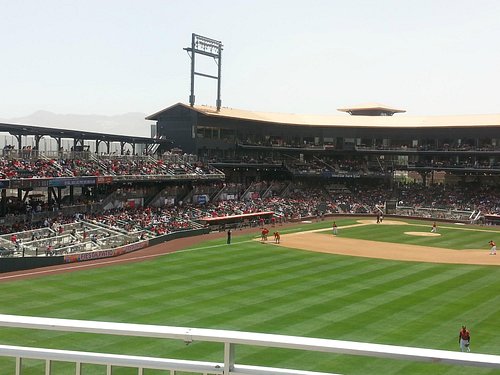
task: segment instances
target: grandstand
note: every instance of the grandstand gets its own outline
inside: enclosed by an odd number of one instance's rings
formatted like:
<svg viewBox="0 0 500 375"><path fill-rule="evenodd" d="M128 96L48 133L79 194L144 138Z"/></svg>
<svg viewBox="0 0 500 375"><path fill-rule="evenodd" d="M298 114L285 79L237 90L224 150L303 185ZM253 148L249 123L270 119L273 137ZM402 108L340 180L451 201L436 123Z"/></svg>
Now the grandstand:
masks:
<svg viewBox="0 0 500 375"><path fill-rule="evenodd" d="M354 178L391 181L397 171L411 172L425 184L434 182L437 172L445 173L448 183L479 181L497 185L500 172L500 139L497 132L500 127L500 115L426 116L410 116L397 114L405 111L378 104L370 104L339 109L351 115L333 115L329 116L268 113L226 108L217 109L209 106L193 106L177 103L146 118L157 122L156 127L157 133L168 138L175 139L182 149L212 163L226 173L233 175L235 169L240 171L239 179L258 178L270 171L294 177L316 177L343 182Z"/></svg>
<svg viewBox="0 0 500 375"><path fill-rule="evenodd" d="M478 223L496 223L500 209L498 199L500 140L494 135L500 126L500 115L415 117L400 115L404 110L374 104L339 109L351 115L331 116L304 116L288 114L262 113L223 108L177 104L147 117L157 121L154 138L132 137L9 124L2 124L1 130L16 136L17 146L5 145L0 163L1 216L0 258L33 257L50 258L109 250L182 231L219 230L233 226L239 227L256 225L262 217L266 223L314 218L340 214L373 214L382 209L387 214ZM45 136L54 137L58 146L63 138L73 139L73 150L38 150L39 142ZM109 152L112 142L120 143L120 154L102 152L102 143ZM136 152L138 142L146 145L141 154ZM173 148L169 139L175 139L180 148Z"/></svg>

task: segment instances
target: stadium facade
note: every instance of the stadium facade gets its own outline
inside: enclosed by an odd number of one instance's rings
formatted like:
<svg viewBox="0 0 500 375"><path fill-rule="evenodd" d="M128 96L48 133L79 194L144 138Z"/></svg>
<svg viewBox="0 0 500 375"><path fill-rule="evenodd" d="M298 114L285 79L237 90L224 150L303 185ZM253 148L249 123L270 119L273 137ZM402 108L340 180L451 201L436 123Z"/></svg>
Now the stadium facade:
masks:
<svg viewBox="0 0 500 375"><path fill-rule="evenodd" d="M177 103L146 118L157 122L156 129L158 135L175 140L175 145L186 152L194 154L220 168L230 176L235 169L242 168L246 171L253 166L262 170L278 165L297 176L306 171L328 178L341 175L372 177L383 175L390 176L395 170L416 171L424 181L436 171L441 171L450 176L490 177L500 174L500 114L436 116L409 116L401 113L406 111L377 104L371 104L338 109L351 115L306 115L258 112L229 108L218 109L208 106L193 106ZM348 172L342 165L349 164ZM314 164L322 168L310 168Z"/></svg>

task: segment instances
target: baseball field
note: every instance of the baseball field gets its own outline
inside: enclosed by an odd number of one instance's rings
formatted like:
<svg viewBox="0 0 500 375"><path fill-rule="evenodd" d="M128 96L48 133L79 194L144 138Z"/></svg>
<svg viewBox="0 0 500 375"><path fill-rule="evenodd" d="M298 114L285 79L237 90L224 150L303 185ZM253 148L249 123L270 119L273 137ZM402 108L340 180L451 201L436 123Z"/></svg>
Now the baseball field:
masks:
<svg viewBox="0 0 500 375"><path fill-rule="evenodd" d="M458 331L463 323L471 330L471 350L476 353L500 354L500 255L490 257L488 241L500 239L498 228L439 223L437 234L431 234L431 221L386 220L381 224L358 218L338 218L339 234L334 236L331 230L332 220L273 228L281 232L281 245L273 244L272 235L266 243L260 241L259 229L233 233L232 243L227 245L224 233L196 238L199 242L181 250L167 253L172 243L161 244L165 253L149 257L136 253L141 261L121 263L118 258L105 267L79 267L72 272L56 273L34 273L28 278L0 277L1 313L6 314L237 330L409 346L458 351ZM216 361L222 361L222 345L194 342L189 346L177 341L0 328L0 344ZM252 347L237 347L238 363L349 374L495 374L494 370L320 353L312 353ZM41 361L25 361L25 375L43 374L44 365ZM13 374L14 359L0 358L0 374ZM70 364L56 363L52 374L70 374L74 372ZM84 367L84 375L105 373L104 367L88 365ZM137 370L116 368L113 375L137 374ZM148 375L160 372L146 371Z"/></svg>

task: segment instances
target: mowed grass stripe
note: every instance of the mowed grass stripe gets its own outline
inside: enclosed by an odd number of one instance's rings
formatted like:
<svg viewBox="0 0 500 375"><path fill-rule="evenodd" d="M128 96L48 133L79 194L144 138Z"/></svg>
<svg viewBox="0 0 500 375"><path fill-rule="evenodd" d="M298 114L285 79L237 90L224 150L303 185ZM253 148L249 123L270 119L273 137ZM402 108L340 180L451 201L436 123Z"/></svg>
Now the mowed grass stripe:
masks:
<svg viewBox="0 0 500 375"><path fill-rule="evenodd" d="M404 328L407 322L405 320L397 319L395 320L391 319L391 316L384 316L384 314L378 314L379 320L371 323L378 328L378 332L384 332L391 328L391 330L396 332L402 328ZM366 332L367 327L364 323L364 321L360 321L358 318L364 315L372 318L375 316L369 312L364 311L359 314L361 315L353 315L349 314L349 320L355 322L355 326L361 331ZM320 328L320 333L326 330L331 331L335 335L342 331L343 328L345 328L345 322L341 321L334 321L331 327L327 325ZM424 291L428 290L433 283L436 282L436 278L427 278L425 274L421 274L421 279L426 281L427 287L422 288ZM259 353L251 354L249 358L255 359L255 356L259 357L265 356L265 351L259 351ZM394 305L398 301L389 301L386 305ZM454 276L457 278L462 278L463 273L459 273ZM456 342L454 335L455 331L454 328L451 332L453 337L453 342ZM438 276L440 277L447 278L443 273L438 273ZM362 304L366 303L371 304L372 301L368 301L364 300ZM431 302L426 302L432 306L435 305ZM425 327L419 327L420 330L424 330ZM422 338L422 335L413 335L418 337ZM408 295L400 298L408 298ZM421 320L419 314L418 320ZM471 273L475 273L474 269ZM416 302L414 301L410 301L411 303ZM320 334L316 334L318 335L313 336L320 336ZM412 338L412 335L407 336ZM380 324L382 320L384 323ZM377 288L373 288L374 291ZM429 307L427 305L427 310ZM481 280L477 282L481 282Z"/></svg>
<svg viewBox="0 0 500 375"><path fill-rule="evenodd" d="M305 284L297 285L297 281L290 277L287 273L282 279L269 280L268 285L262 289L261 287L249 289L246 293L234 296L235 298L234 302L241 306L227 314L221 314L220 318L221 324L231 322L231 325L241 326L243 324L242 319L246 321L246 326L253 331L258 331L264 329L263 324L267 326L273 326L274 332L286 333L290 330L281 328L288 328L288 322L285 318L287 314L293 314L297 310L297 306L309 305L312 303L310 300L321 294L321 290L327 289L331 288L330 282L327 278L321 286L316 283L313 289ZM227 299L231 299L233 296L229 295ZM266 310L263 306L269 306Z"/></svg>
<svg viewBox="0 0 500 375"><path fill-rule="evenodd" d="M434 314L436 322L442 321L444 317L442 314L444 305L448 310L450 302L454 304L457 299L455 295L449 296L437 290L445 290L450 285L455 284L457 280L462 278L464 274L457 274L453 277L449 275L450 279L439 281L438 277L430 280L415 280L401 287L395 288L398 292L404 292L397 298L384 300L381 296L374 296L374 300L378 301L377 305L369 311L369 317L362 313L351 316L353 322L359 323L363 330L358 329L360 335L365 335L374 327L373 337L375 342L390 343L398 337L405 337L409 345L418 345L421 336L417 333L423 328L421 318L423 310L428 315ZM437 337L431 341L435 345L440 345ZM357 333L354 328L348 333L351 335ZM452 349L449 347L432 346L443 349ZM413 322L415 326L411 326Z"/></svg>
<svg viewBox="0 0 500 375"><path fill-rule="evenodd" d="M308 264L302 260L299 262L292 260L290 268L284 268L285 261L282 261L280 267L281 271L273 270L272 268L274 261L270 264L268 269L260 267L256 270L255 278L254 276L249 283L246 279L240 281L232 277L230 283L226 284L224 279L221 286L216 286L223 288L227 286L228 291L222 300L218 301L217 309L223 312L225 303L234 308L241 309L243 314L248 316L251 312L251 306L255 306L258 311L262 311L265 306L281 309L289 309L286 306L287 300L296 301L296 294L299 289L311 289L305 284L300 287L296 285L300 278L304 275L304 270L299 277L296 273L299 267L307 271L306 276L316 272L317 266L324 266L322 260L313 264ZM227 323L242 315L237 311L233 311L232 315L220 318L221 323ZM286 286L291 284L296 288L292 291ZM237 284L237 290L233 289L233 284Z"/></svg>
<svg viewBox="0 0 500 375"><path fill-rule="evenodd" d="M378 277L378 272L372 277L365 273L363 282L367 282L371 288L361 288L357 278L337 290L332 285L332 291L326 291L324 296L320 294L315 294L320 301L316 304L309 301L304 301L305 306L301 312L306 318L315 317L311 321L317 323L322 322L317 315L323 313L328 315L328 324L316 328L306 333L310 336L325 337L332 338L331 333L335 333L337 338L342 335L349 324L360 327L366 327L365 321L372 321L378 318L386 319L384 305L392 306L400 300L404 300L411 291L405 292L406 285L411 285L414 281L397 271L402 268L394 268L394 272ZM425 279L432 270L420 272L419 278ZM395 291L388 296L383 291L387 289L390 284ZM362 333L366 335L366 329ZM347 330L352 333L351 329Z"/></svg>

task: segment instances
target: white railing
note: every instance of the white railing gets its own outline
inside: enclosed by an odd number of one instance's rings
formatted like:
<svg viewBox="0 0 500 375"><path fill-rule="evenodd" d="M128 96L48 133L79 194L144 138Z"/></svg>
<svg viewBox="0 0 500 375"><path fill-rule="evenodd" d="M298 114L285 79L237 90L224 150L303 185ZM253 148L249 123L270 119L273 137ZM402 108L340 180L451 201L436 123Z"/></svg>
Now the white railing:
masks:
<svg viewBox="0 0 500 375"><path fill-rule="evenodd" d="M334 353L406 360L455 365L493 368L500 369L500 356L494 355L457 352L420 348L293 336L221 330L123 323L32 317L0 314L0 326L7 327L75 332L170 339L183 340L187 345L195 341L224 343L224 350L221 354L222 362L209 362L99 353L0 345L0 356L16 358L16 375L22 375L22 360L26 358L45 360L45 374L50 375L52 362L58 361L75 363L75 374L80 375L82 364L91 364L106 365L107 375L111 375L113 366L138 368L138 374L142 375L145 369L165 370L174 375L177 370L204 374L239 375L327 375L327 373L255 366L241 365L236 363L235 352L235 345L244 345L291 349L306 351Z"/></svg>

